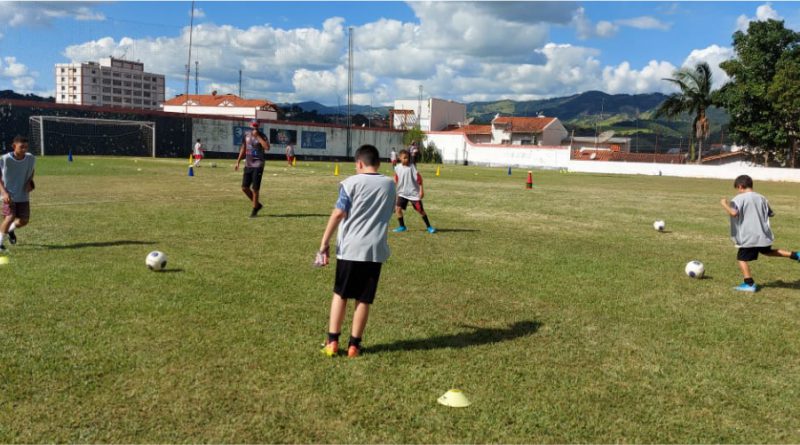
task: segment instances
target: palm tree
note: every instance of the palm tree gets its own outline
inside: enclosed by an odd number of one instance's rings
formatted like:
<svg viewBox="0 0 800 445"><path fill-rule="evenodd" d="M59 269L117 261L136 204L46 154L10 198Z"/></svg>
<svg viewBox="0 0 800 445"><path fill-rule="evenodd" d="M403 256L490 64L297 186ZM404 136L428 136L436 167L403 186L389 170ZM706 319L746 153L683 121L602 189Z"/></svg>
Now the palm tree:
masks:
<svg viewBox="0 0 800 445"><path fill-rule="evenodd" d="M706 109L713 105L711 90L712 80L712 75L709 65L705 62L700 62L693 69L685 68L675 71L672 78L662 79L678 86L681 91L671 94L659 107L655 113L655 117L675 117L684 113L690 113L694 114L693 126L694 134L698 144L698 151L697 162L700 163L702 159L702 152L703 140L709 136L709 127L706 115Z"/></svg>

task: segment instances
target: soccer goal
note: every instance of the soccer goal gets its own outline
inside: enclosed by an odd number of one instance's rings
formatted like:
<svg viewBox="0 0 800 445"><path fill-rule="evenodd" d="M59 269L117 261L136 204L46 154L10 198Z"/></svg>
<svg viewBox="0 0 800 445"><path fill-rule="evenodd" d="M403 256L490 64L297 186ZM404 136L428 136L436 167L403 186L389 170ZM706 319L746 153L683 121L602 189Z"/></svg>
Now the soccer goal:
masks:
<svg viewBox="0 0 800 445"><path fill-rule="evenodd" d="M30 150L40 156L51 155L66 155L70 153L78 155L156 156L155 147L156 127L155 122L52 116L30 116Z"/></svg>

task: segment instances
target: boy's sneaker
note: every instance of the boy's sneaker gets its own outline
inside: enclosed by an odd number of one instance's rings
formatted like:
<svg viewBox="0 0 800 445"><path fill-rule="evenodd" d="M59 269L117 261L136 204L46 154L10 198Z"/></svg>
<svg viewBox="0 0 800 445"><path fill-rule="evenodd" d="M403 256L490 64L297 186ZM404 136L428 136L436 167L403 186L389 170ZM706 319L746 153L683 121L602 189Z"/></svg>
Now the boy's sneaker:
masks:
<svg viewBox="0 0 800 445"><path fill-rule="evenodd" d="M396 228L392 231L396 233L403 232L407 231L407 230L406 226L400 226Z"/></svg>
<svg viewBox="0 0 800 445"><path fill-rule="evenodd" d="M745 292L749 292L752 293L757 292L757 288L756 284L750 285L746 283L741 283L741 284L735 287L734 286L734 290Z"/></svg>
<svg viewBox="0 0 800 445"><path fill-rule="evenodd" d="M355 358L361 355L361 349L358 347L354 345L349 345L348 352L348 358Z"/></svg>
<svg viewBox="0 0 800 445"><path fill-rule="evenodd" d="M15 234L15 231L9 231L8 234L8 238L11 245L16 245L17 241L17 238Z"/></svg>
<svg viewBox="0 0 800 445"><path fill-rule="evenodd" d="M333 357L337 355L338 355L338 341L335 341L331 342L326 342L326 343L322 349L321 352L328 357Z"/></svg>
<svg viewBox="0 0 800 445"><path fill-rule="evenodd" d="M256 206L258 207L254 207L251 212L250 218L254 218L257 217L259 211L263 208L263 204L260 203Z"/></svg>
<svg viewBox="0 0 800 445"><path fill-rule="evenodd" d="M433 234L437 232L437 231L434 227L430 226L428 227L427 228L427 232L431 234Z"/></svg>
<svg viewBox="0 0 800 445"><path fill-rule="evenodd" d="M7 253L7 250L4 244L0 244L0 254L4 254Z"/></svg>

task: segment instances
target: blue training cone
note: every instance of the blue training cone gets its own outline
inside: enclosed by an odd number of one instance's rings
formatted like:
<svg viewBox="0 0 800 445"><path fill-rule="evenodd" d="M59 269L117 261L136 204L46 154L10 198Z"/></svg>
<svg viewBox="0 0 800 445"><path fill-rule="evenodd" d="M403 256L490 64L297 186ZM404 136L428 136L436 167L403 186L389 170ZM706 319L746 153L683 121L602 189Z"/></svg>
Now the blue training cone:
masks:
<svg viewBox="0 0 800 445"><path fill-rule="evenodd" d="M194 166L189 166L188 175L189 177L193 177L194 176L193 167Z"/></svg>
<svg viewBox="0 0 800 445"><path fill-rule="evenodd" d="M68 162L73 162L73 157L72 150L69 150L68 157Z"/></svg>
<svg viewBox="0 0 800 445"><path fill-rule="evenodd" d="M509 165L507 173L509 176L512 175L511 165L510 167Z"/></svg>

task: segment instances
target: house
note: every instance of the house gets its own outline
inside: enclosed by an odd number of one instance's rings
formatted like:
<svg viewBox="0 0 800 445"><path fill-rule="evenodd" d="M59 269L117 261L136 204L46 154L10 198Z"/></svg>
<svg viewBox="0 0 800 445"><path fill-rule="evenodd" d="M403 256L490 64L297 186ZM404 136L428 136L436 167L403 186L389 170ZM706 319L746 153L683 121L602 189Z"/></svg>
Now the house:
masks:
<svg viewBox="0 0 800 445"><path fill-rule="evenodd" d="M601 150L608 150L614 152L619 152L626 153L630 152L631 142L631 138L623 137L613 137L604 139L599 137L591 136L585 136L581 137L572 137L567 141L574 149L589 148Z"/></svg>
<svg viewBox="0 0 800 445"><path fill-rule="evenodd" d="M211 95L179 95L164 102L164 111L166 112L237 117L248 119L277 120L277 106L272 102L262 99L244 99L232 94L218 95L215 90Z"/></svg>
<svg viewBox="0 0 800 445"><path fill-rule="evenodd" d="M505 117L497 115L491 122L492 144L521 145L560 146L563 140L567 138L568 132L558 118L541 116L533 117Z"/></svg>
<svg viewBox="0 0 800 445"><path fill-rule="evenodd" d="M418 125L422 131L440 131L451 125L466 122L466 104L435 98L430 98L426 100L411 99L407 100L395 100L394 109L390 111L390 124L392 129L407 130Z"/></svg>

